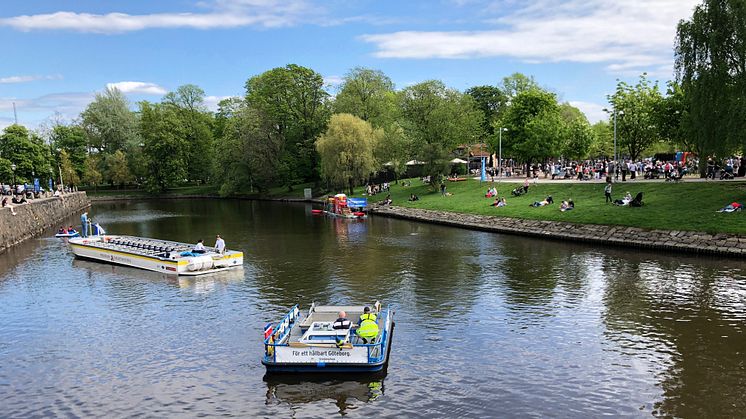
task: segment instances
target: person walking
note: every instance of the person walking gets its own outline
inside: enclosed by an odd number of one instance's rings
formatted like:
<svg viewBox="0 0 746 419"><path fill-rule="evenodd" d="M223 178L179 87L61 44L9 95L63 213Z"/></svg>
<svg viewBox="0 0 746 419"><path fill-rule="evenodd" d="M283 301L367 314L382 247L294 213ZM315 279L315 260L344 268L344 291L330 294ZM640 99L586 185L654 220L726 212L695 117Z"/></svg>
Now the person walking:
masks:
<svg viewBox="0 0 746 419"><path fill-rule="evenodd" d="M611 177L607 177L606 185L604 189L605 199L605 203L613 203L612 196L611 198L612 188Z"/></svg>

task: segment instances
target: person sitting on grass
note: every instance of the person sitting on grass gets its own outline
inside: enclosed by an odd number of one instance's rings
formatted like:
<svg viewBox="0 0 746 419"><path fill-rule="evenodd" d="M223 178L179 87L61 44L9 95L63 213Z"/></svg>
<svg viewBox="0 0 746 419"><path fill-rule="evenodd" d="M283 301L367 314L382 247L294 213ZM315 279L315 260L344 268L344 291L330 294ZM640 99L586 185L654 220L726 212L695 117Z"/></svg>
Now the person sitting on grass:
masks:
<svg viewBox="0 0 746 419"><path fill-rule="evenodd" d="M627 206L632 200L633 199L629 190L621 200L620 199L614 200L614 204L620 206Z"/></svg>
<svg viewBox="0 0 746 419"><path fill-rule="evenodd" d="M722 208L716 211L717 212L724 212L728 213L733 212L740 211L743 209L743 205L737 202L731 202L733 203L729 204Z"/></svg>
<svg viewBox="0 0 746 419"><path fill-rule="evenodd" d="M411 194L408 200L414 202L414 201L418 201L419 199L420 198L416 195L414 194Z"/></svg>
<svg viewBox="0 0 746 419"><path fill-rule="evenodd" d="M503 198L499 198L499 202L497 203L496 207L503 207L507 205L507 203L505 197L501 197Z"/></svg>
<svg viewBox="0 0 746 419"><path fill-rule="evenodd" d="M572 199L567 200L563 201L562 202L560 206L560 211L564 212L570 210L574 209L574 203Z"/></svg>
<svg viewBox="0 0 746 419"><path fill-rule="evenodd" d="M548 196L542 201L538 201L531 204L528 206L535 207L540 207L548 205L553 204L553 200L552 196Z"/></svg>
<svg viewBox="0 0 746 419"><path fill-rule="evenodd" d="M489 198L498 196L497 195L497 191L495 187L493 187L488 189L486 195L485 193L485 197Z"/></svg>
<svg viewBox="0 0 746 419"><path fill-rule="evenodd" d="M392 203L391 194L387 195L386 199L385 199L378 204L380 206L387 206L391 204Z"/></svg>

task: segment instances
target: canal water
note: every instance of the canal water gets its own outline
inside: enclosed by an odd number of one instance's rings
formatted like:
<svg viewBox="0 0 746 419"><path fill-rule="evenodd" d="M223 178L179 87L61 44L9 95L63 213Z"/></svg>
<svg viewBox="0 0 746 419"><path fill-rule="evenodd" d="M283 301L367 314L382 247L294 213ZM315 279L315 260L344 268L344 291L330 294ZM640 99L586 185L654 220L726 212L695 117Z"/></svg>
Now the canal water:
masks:
<svg viewBox="0 0 746 419"><path fill-rule="evenodd" d="M216 234L223 234L230 248L245 251L244 270L200 278L177 278L130 268L73 259L62 240L46 237L32 240L0 256L0 417L144 416L349 417L580 417L617 416L742 417L746 404L746 264L737 260L700 258L530 239L373 217L364 221L335 220L311 215L311 206L262 202L206 200L176 201L95 204L89 214L110 232L193 242L202 237L211 245ZM292 304L372 302L377 299L396 308L396 325L387 375L342 377L267 377L261 364L263 324L280 318Z"/></svg>

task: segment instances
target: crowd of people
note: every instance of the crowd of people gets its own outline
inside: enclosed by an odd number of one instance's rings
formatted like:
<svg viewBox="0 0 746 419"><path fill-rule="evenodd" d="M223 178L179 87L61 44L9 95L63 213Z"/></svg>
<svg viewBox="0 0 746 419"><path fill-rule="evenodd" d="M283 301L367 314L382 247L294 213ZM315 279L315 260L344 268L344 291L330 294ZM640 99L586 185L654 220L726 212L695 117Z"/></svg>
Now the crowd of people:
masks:
<svg viewBox="0 0 746 419"><path fill-rule="evenodd" d="M53 193L42 188L35 188L31 185L23 184L12 185L8 184L0 183L0 194L2 198L0 201L3 208L8 208L13 216L17 214L14 207L26 204L36 199L54 197L62 199L65 193L75 192L77 189L57 187Z"/></svg>

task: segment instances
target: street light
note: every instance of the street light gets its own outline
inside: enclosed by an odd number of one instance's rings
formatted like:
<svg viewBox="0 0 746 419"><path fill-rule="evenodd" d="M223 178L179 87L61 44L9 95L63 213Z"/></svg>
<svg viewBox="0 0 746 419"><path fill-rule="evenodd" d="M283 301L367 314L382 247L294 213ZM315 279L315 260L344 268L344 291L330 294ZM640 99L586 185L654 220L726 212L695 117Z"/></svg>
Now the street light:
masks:
<svg viewBox="0 0 746 419"><path fill-rule="evenodd" d="M614 156L615 172L617 173L619 172L619 168L617 152L617 114L621 115L625 115L623 110L621 110L617 112L615 108L614 110Z"/></svg>
<svg viewBox="0 0 746 419"><path fill-rule="evenodd" d="M500 127L499 130L499 169L500 175L498 176L502 177L503 170L502 165L502 136L502 132L506 132L509 130L506 128Z"/></svg>
<svg viewBox="0 0 746 419"><path fill-rule="evenodd" d="M13 173L13 184L15 188L16 182L15 171L17 167L15 163L14 163L12 164L11 165L11 169Z"/></svg>

